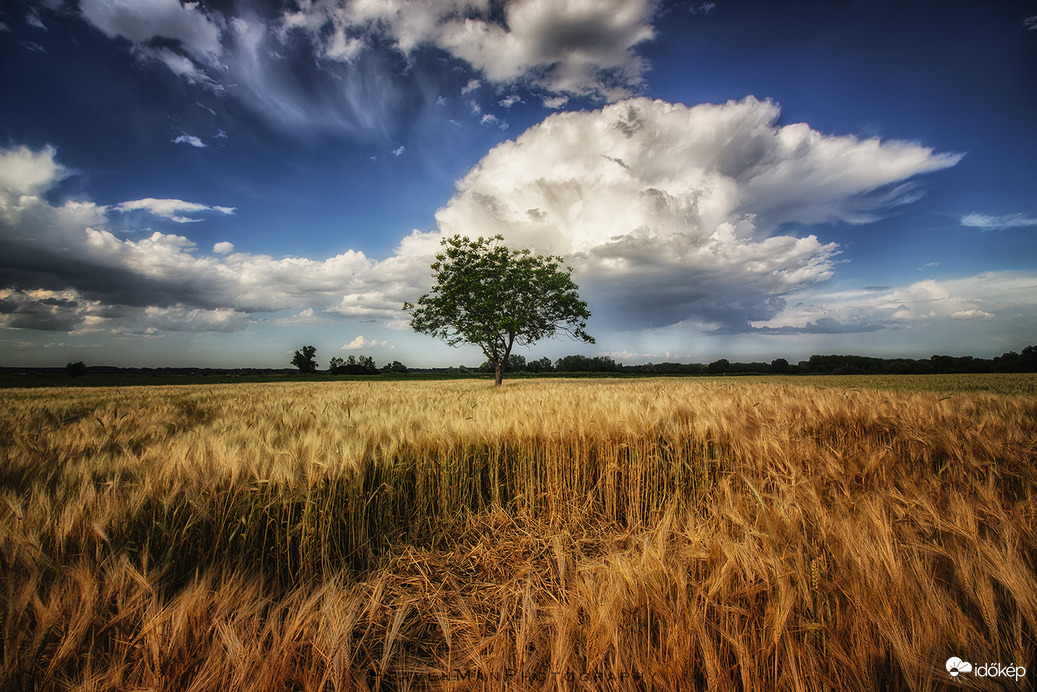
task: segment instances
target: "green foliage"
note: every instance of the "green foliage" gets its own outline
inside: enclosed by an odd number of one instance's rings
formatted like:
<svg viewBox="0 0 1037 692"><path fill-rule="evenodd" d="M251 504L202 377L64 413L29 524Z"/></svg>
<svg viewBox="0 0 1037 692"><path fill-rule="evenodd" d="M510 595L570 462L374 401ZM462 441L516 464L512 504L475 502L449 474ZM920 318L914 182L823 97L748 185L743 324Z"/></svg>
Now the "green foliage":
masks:
<svg viewBox="0 0 1037 692"><path fill-rule="evenodd" d="M589 357L581 355L570 355L558 359L555 364L554 369L558 372L620 372L621 366L608 356L601 356Z"/></svg>
<svg viewBox="0 0 1037 692"><path fill-rule="evenodd" d="M309 345L302 347L301 351L296 351L291 362L292 365L298 368L301 373L312 373L317 371L317 364L315 360L316 347Z"/></svg>
<svg viewBox="0 0 1037 692"><path fill-rule="evenodd" d="M411 325L416 331L440 338L453 346L465 343L478 345L496 372L496 385L500 384L514 345L526 346L562 331L577 339L590 343L595 341L585 330L590 313L585 302L579 298L578 289L561 257L536 255L529 250L511 250L504 246L502 235L474 240L456 235L443 240L444 252L438 255L431 267L435 274L435 284L432 290L419 298L416 304L405 303L404 309L412 312Z"/></svg>
<svg viewBox="0 0 1037 692"><path fill-rule="evenodd" d="M505 367L504 371L508 373L520 372L524 372L528 371L527 363L524 356L516 354L511 354ZM495 365L489 361L485 361L479 367L479 372L495 372Z"/></svg>
<svg viewBox="0 0 1037 692"><path fill-rule="evenodd" d="M722 374L726 372L730 369L730 362L726 359L722 358L709 364L706 371L710 374Z"/></svg>
<svg viewBox="0 0 1037 692"><path fill-rule="evenodd" d="M336 357L331 358L329 370L330 374L349 374L354 375L377 374L378 370L372 357L362 355L358 357L351 355L344 360Z"/></svg>
<svg viewBox="0 0 1037 692"><path fill-rule="evenodd" d="M535 373L554 372L554 367L551 360L545 356L537 360L531 361L526 364L526 368L528 372Z"/></svg>
<svg viewBox="0 0 1037 692"><path fill-rule="evenodd" d="M398 360L395 360L382 367L382 373L389 374L404 374L408 372L408 368Z"/></svg>
<svg viewBox="0 0 1037 692"><path fill-rule="evenodd" d="M78 377L84 375L86 371L86 365L82 360L74 363L72 362L67 363L65 367L66 374L71 377Z"/></svg>

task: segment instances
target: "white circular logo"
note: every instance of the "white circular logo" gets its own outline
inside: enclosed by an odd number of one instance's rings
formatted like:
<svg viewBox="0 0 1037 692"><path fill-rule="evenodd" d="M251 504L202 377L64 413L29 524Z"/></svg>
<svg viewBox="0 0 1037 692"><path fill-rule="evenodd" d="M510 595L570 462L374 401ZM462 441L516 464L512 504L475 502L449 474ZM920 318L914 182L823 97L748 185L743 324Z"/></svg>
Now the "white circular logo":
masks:
<svg viewBox="0 0 1037 692"><path fill-rule="evenodd" d="M950 657L946 663L946 669L952 677L956 677L961 673L968 673L972 671L972 666L970 663L963 661L957 657Z"/></svg>

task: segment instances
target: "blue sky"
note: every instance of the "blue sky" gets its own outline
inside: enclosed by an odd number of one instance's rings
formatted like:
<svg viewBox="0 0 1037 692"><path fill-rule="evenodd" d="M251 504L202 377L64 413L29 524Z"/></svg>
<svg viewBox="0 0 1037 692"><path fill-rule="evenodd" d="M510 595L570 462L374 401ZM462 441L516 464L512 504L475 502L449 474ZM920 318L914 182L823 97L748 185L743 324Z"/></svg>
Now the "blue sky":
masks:
<svg viewBox="0 0 1037 692"><path fill-rule="evenodd" d="M184 3L174 0L14 0L0 15L0 365L104 364L284 367L302 344L317 345L319 362L355 353L424 367L481 362L478 348L454 349L411 331L402 305L430 288L430 263L443 235L504 235L509 245L564 255L591 309L594 347L560 339L542 342L523 355L607 354L623 362L790 359L823 353L923 357L935 354L993 356L1037 341L1037 1L655 2L648 0L332 0Z"/></svg>

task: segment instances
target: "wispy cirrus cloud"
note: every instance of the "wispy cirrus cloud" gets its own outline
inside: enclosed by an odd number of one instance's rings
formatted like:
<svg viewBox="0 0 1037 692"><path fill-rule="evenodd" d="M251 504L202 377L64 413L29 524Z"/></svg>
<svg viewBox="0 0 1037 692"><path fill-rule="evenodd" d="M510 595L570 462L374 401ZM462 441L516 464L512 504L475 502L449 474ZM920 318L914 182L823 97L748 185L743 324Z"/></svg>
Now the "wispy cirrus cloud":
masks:
<svg viewBox="0 0 1037 692"><path fill-rule="evenodd" d="M554 96L596 96L612 99L626 96L640 84L646 65L634 48L653 37L652 21L656 10L655 0L563 0L547 3L536 0L508 0L500 4L497 15L490 3L467 0L445 0L433 4L417 0L384 0L380 2L322 2L318 0L301 3L298 11L286 12L281 19L284 36L298 30L309 36L323 58L352 61L357 53L356 42L378 35L390 41L403 55L410 55L423 47L433 47L468 63L492 83L502 85L521 83L548 91ZM473 92L481 83L473 78L461 92Z"/></svg>
<svg viewBox="0 0 1037 692"><path fill-rule="evenodd" d="M213 206L176 199L163 199L145 198L143 199L124 202L113 206L113 210L124 213L138 211L142 211L180 223L192 223L200 221L201 219L189 217L183 214L195 214L203 212L215 212L227 215L234 214L235 208L223 206Z"/></svg>
<svg viewBox="0 0 1037 692"><path fill-rule="evenodd" d="M26 14L25 19L27 25L46 31L47 28L36 9L32 9Z"/></svg>
<svg viewBox="0 0 1037 692"><path fill-rule="evenodd" d="M211 63L216 61L223 52L221 25L225 22L222 15L214 11L206 11L197 3L182 3L178 0L80 0L80 11L85 19L108 36L114 38L124 38L140 46L145 46L155 39L170 39L176 41L185 52L198 59Z"/></svg>
<svg viewBox="0 0 1037 692"><path fill-rule="evenodd" d="M1021 213L1015 213L1004 215L992 215L976 213L971 213L961 217L961 226L977 228L987 231L1002 230L1011 228L1030 227L1037 226L1037 217L1031 216Z"/></svg>
<svg viewBox="0 0 1037 692"><path fill-rule="evenodd" d="M441 61L444 55L473 74L459 92L469 96L484 86L500 91L524 88L540 95L547 106L558 109L575 96L612 101L630 96L641 88L647 65L637 48L653 38L657 0L507 0L491 3L481 0L379 0L303 0L272 19L243 4L229 10L177 0L80 0L79 16L110 38L127 40L135 57L162 65L178 77L240 101L287 131L302 135L315 131L337 131L371 138L390 137L393 124L413 108L426 90L412 69L422 59ZM514 92L501 100L506 108L520 99ZM432 78L426 69L421 79Z"/></svg>
<svg viewBox="0 0 1037 692"><path fill-rule="evenodd" d="M131 43L134 54L143 59L158 61L179 77L218 90L223 88L222 81L226 17L214 9L205 9L197 3L182 3L178 0L80 0L79 9L82 17L108 37L126 39Z"/></svg>

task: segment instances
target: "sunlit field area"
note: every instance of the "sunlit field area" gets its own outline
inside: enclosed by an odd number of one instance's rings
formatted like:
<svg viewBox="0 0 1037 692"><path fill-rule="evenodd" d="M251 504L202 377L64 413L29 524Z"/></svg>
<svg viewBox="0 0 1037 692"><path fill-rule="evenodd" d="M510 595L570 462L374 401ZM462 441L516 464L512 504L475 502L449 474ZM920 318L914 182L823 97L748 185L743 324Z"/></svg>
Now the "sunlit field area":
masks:
<svg viewBox="0 0 1037 692"><path fill-rule="evenodd" d="M953 686L945 665L950 657L1028 666L1037 653L1037 401L1029 375L977 392L967 386L823 387L801 381L736 379L508 380L497 390L489 381L325 382L0 391L0 688L58 690L423 690L427 689L718 690L944 689ZM972 676L969 689L1002 689L1008 680Z"/></svg>

